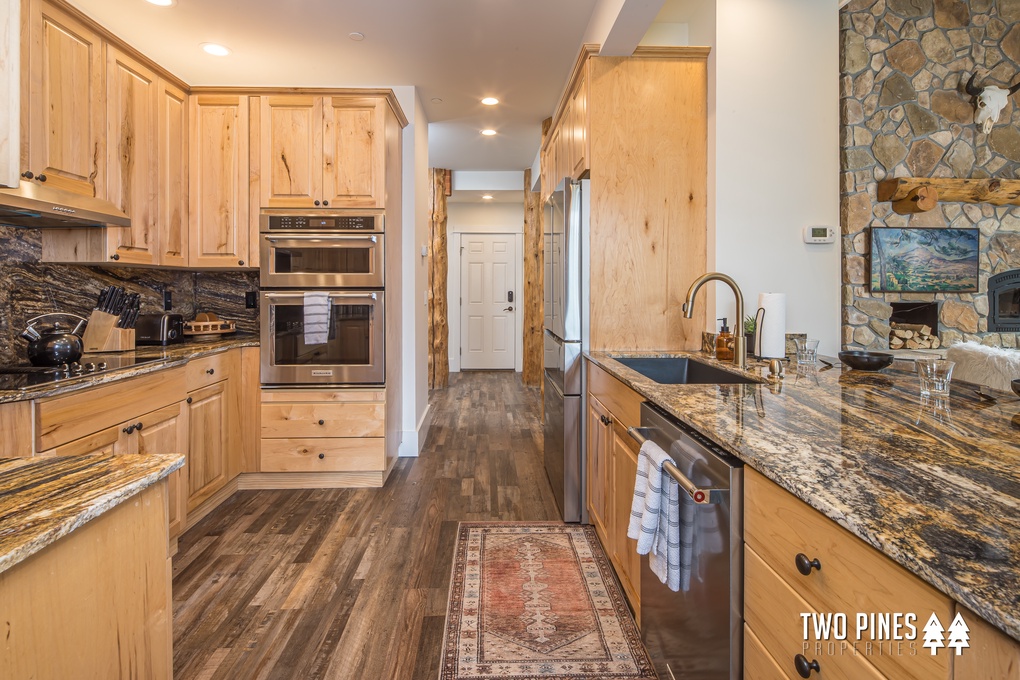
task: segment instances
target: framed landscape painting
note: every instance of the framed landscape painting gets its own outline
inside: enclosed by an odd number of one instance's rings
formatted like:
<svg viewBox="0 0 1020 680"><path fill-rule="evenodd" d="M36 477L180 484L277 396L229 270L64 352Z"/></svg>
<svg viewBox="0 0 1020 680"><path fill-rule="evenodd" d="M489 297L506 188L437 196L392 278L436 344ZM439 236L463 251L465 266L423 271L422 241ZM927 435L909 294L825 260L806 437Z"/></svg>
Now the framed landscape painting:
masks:
<svg viewBox="0 0 1020 680"><path fill-rule="evenodd" d="M871 291L876 292L977 292L979 264L979 229L927 228L872 228L871 233Z"/></svg>

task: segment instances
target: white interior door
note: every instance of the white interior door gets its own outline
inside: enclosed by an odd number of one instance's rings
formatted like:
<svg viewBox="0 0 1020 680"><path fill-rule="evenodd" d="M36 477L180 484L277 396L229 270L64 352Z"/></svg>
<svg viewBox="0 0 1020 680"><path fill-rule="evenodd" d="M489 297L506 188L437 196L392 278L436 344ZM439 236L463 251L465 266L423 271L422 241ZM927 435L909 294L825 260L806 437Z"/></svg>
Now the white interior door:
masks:
<svg viewBox="0 0 1020 680"><path fill-rule="evenodd" d="M516 287L516 240L514 234L462 234L461 254L461 369L515 369L515 323L519 298Z"/></svg>

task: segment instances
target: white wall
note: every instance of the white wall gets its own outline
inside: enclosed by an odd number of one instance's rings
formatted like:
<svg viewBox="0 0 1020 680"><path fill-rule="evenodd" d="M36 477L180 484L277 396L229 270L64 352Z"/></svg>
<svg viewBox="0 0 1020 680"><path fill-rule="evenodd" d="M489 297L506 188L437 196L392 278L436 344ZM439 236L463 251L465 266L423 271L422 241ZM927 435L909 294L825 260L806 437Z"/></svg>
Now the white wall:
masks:
<svg viewBox="0 0 1020 680"><path fill-rule="evenodd" d="M759 292L782 292L788 294L787 331L806 333L821 340L821 353L833 354L840 349L840 243L810 246L802 242L802 228L809 225L833 225L839 235L838 8L832 3L815 0L673 0L670 19L688 21L690 43L713 47L709 62L709 264L717 270L734 276L742 290L748 314L755 309ZM716 317L728 317L734 322L734 305L729 291L719 287L716 296Z"/></svg>
<svg viewBox="0 0 1020 680"><path fill-rule="evenodd" d="M402 191L403 224L402 255L403 268L402 291L402 353L403 373L399 393L403 403L402 439L399 451L400 456L417 456L423 446L431 421L428 399L427 356L427 302L424 296L427 290L428 259L421 256L421 247L429 242L428 121L415 87L393 88L410 123L403 131L402 146Z"/></svg>
<svg viewBox="0 0 1020 680"><path fill-rule="evenodd" d="M516 235L517 256L516 287L515 299L521 300L523 295L523 240L524 204L500 203L483 204L463 203L449 203L448 208L448 260L449 264L448 281L449 362L451 372L460 372L461 325L459 299L461 295L460 256L461 235L465 233L495 233ZM522 372L523 356L523 313L517 313L515 320L516 329L515 371Z"/></svg>

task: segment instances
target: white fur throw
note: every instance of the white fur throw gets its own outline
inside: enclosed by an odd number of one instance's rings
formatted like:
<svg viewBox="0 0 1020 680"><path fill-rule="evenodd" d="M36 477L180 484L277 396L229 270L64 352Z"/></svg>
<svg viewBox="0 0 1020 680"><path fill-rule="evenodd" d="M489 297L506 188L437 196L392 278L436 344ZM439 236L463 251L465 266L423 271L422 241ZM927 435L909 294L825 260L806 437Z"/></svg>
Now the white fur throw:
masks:
<svg viewBox="0 0 1020 680"><path fill-rule="evenodd" d="M970 341L951 346L946 353L947 359L956 362L952 378L990 387L1007 392L1011 391L1010 381L1015 378L1020 378L1020 350L1007 349L982 345L976 342Z"/></svg>

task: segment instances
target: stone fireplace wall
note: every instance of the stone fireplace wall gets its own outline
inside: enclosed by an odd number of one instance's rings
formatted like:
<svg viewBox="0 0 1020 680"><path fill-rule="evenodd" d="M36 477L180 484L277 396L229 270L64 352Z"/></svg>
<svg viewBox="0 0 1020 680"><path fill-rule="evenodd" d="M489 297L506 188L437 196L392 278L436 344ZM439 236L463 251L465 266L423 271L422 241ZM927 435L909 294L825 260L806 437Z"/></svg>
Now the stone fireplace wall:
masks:
<svg viewBox="0 0 1020 680"><path fill-rule="evenodd" d="M995 207L989 204L940 203L933 211L906 216L893 213L890 203L876 201L877 182L890 177L1020 178L1020 106L1011 100L990 135L983 134L973 123L973 103L963 88L971 73L978 68L978 84L1009 85L1020 80L1020 0L854 0L840 11L841 96L841 187L843 343L846 348L887 349L892 301L939 301L941 306L939 332L944 346L969 339L996 346L1017 347L1018 333L988 333L987 279L992 275L1020 267L1020 206ZM870 289L869 234L872 227L908 227L978 228L980 232L980 289L978 293L872 293Z"/></svg>

